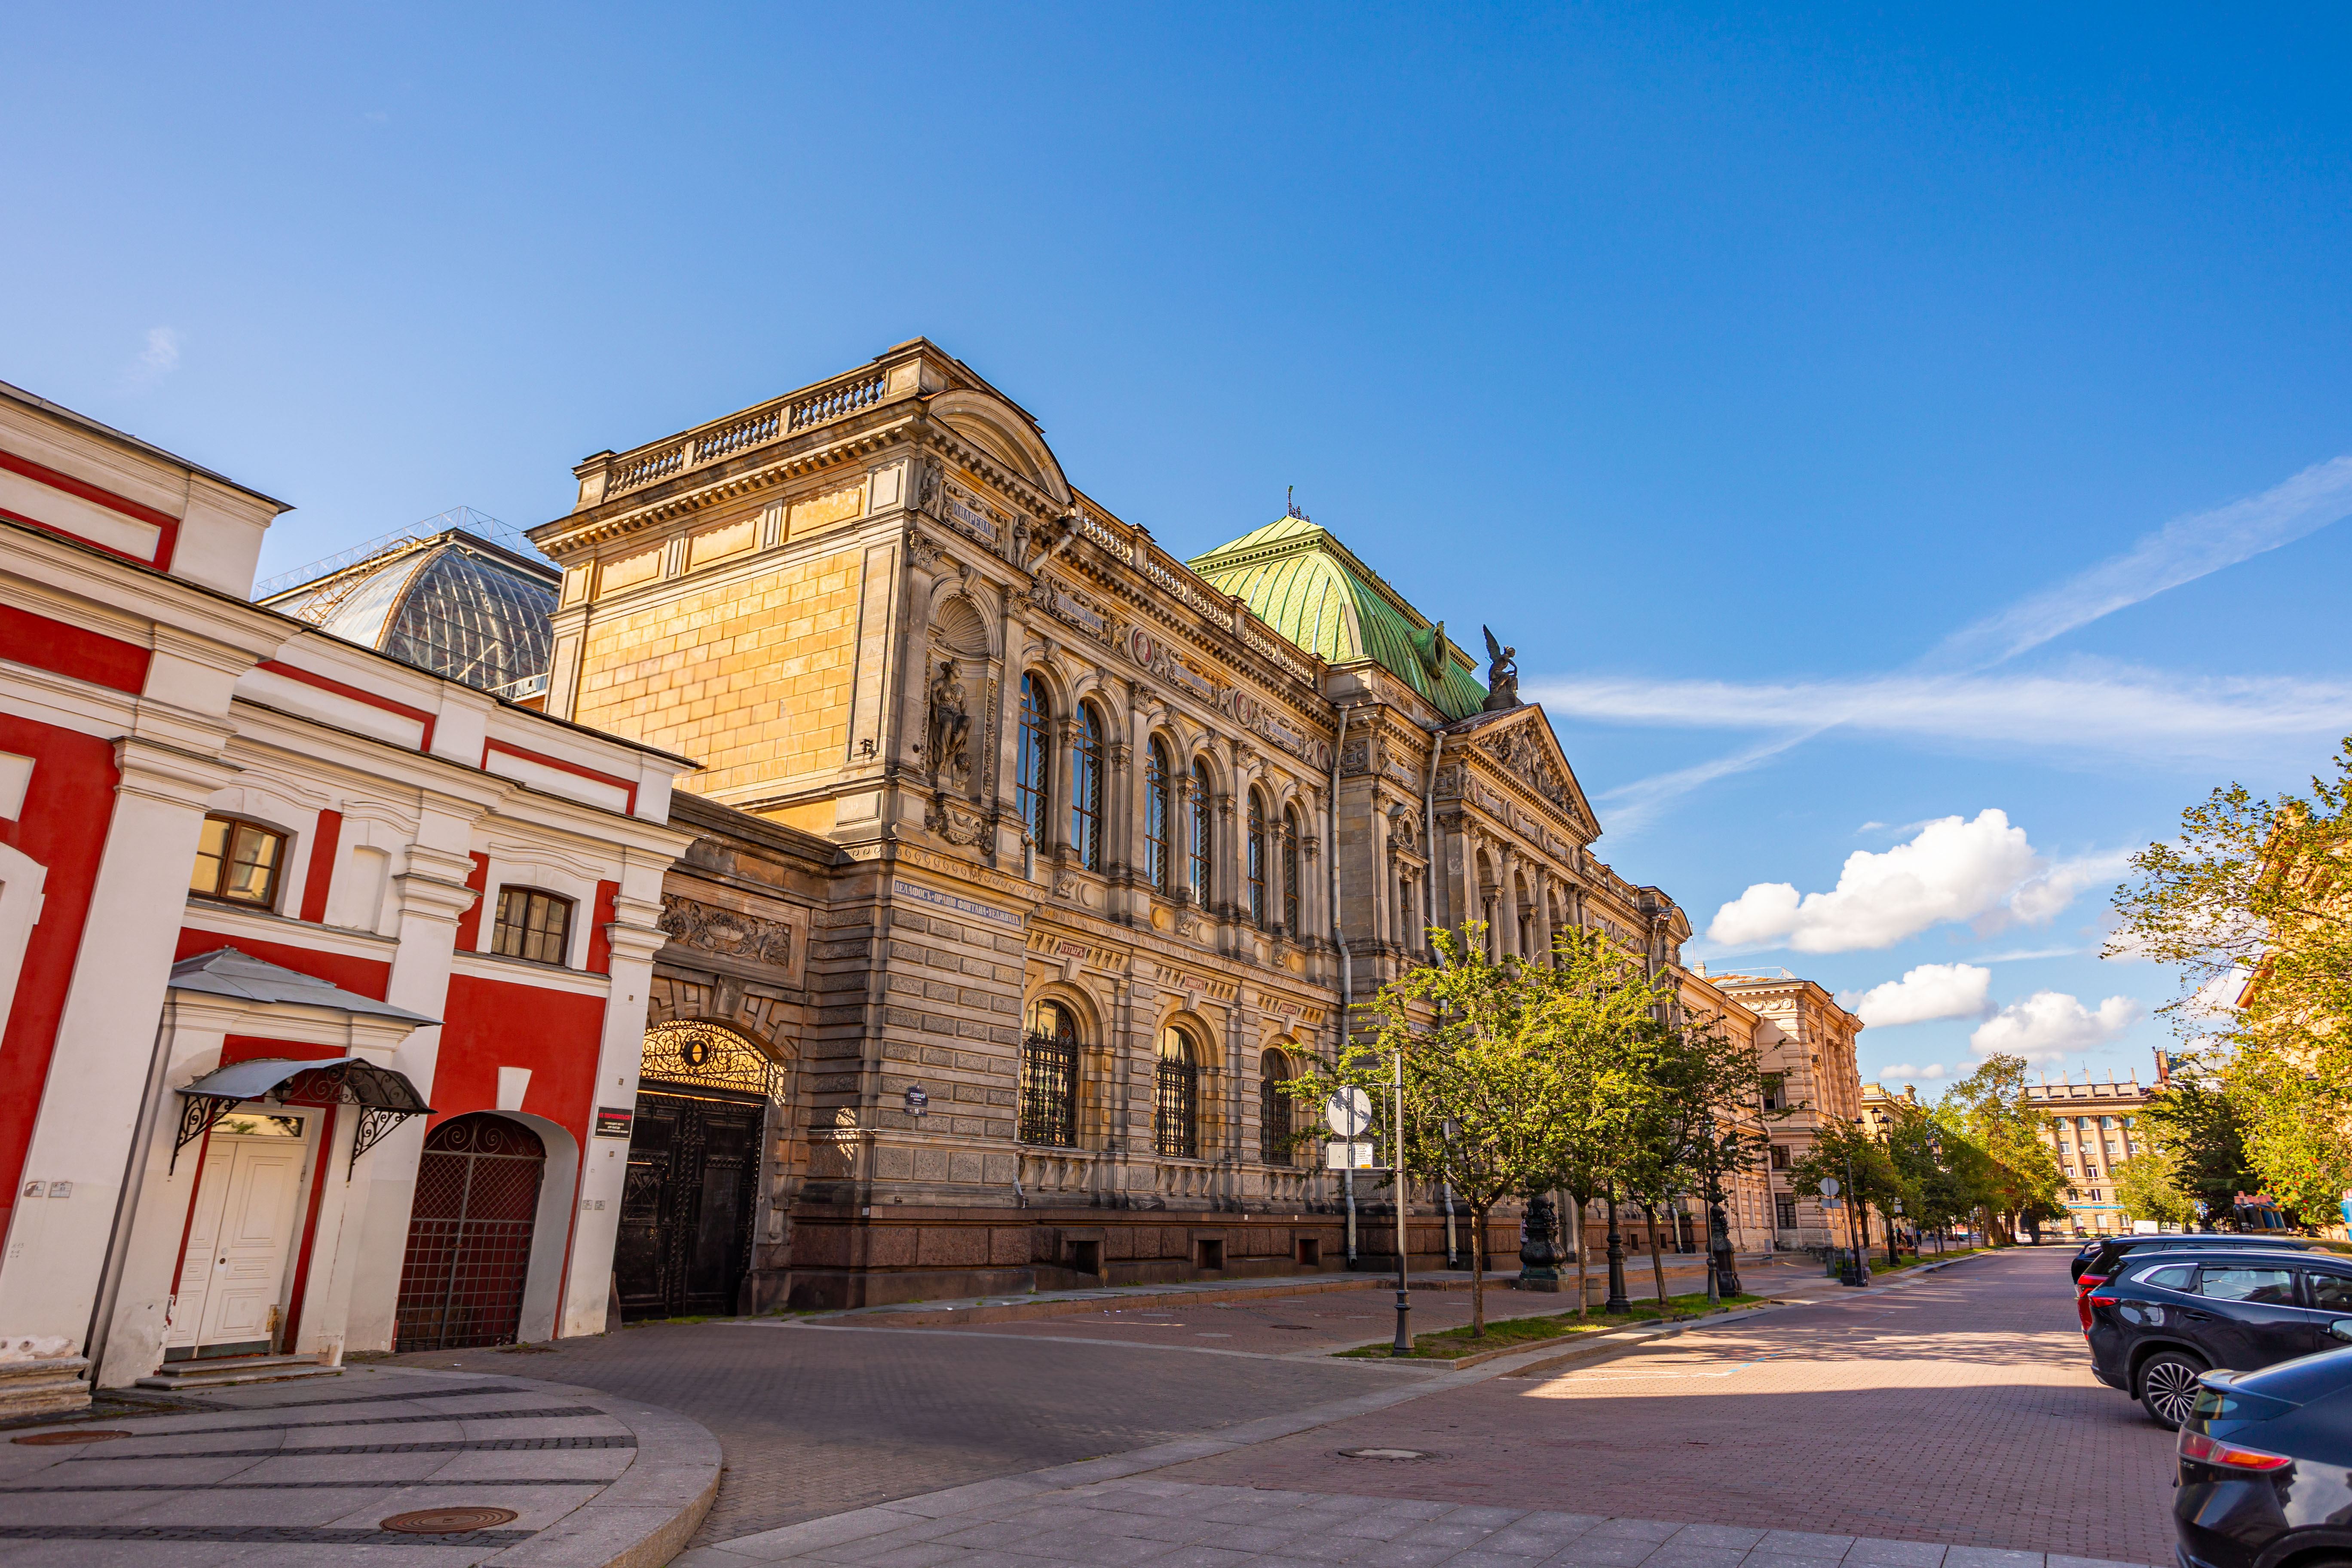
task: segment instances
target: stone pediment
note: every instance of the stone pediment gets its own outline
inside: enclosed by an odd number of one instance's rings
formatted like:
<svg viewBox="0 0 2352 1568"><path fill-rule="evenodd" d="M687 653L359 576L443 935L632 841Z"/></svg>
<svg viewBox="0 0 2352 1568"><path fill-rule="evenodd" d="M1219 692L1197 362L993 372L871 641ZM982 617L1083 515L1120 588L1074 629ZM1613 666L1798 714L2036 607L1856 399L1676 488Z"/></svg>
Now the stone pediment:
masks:
<svg viewBox="0 0 2352 1568"><path fill-rule="evenodd" d="M952 391L935 395L929 402L929 414L982 452L1040 489L1059 505L1069 505L1072 494L1056 458L1031 424L1019 412L997 397L977 391Z"/></svg>
<svg viewBox="0 0 2352 1568"><path fill-rule="evenodd" d="M1470 748L1568 818L1587 839L1599 837L1598 820L1538 704L1530 704L1492 714L1481 714L1454 728L1465 733Z"/></svg>

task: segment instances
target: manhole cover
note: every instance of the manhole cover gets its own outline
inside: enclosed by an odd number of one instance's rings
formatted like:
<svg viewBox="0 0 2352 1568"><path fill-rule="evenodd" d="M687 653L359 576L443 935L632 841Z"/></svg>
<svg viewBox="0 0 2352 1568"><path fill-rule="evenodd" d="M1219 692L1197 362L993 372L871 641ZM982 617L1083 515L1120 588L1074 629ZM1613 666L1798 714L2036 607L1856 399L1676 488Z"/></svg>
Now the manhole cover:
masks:
<svg viewBox="0 0 2352 1568"><path fill-rule="evenodd" d="M394 1531L422 1534L459 1533L487 1529L509 1523L520 1516L515 1510L486 1507L455 1507L414 1510L381 1520L380 1528Z"/></svg>
<svg viewBox="0 0 2352 1568"><path fill-rule="evenodd" d="M131 1436L131 1433L111 1430L62 1430L16 1437L12 1441L16 1444L30 1446L58 1446L93 1443Z"/></svg>
<svg viewBox="0 0 2352 1568"><path fill-rule="evenodd" d="M1433 1456L1424 1451L1396 1447L1362 1447L1339 1451L1341 1457L1355 1458L1393 1461L1407 1461L1423 1459Z"/></svg>
<svg viewBox="0 0 2352 1568"><path fill-rule="evenodd" d="M1296 1331L1312 1331L1312 1325L1300 1325L1282 1323L1276 1323L1268 1326L1276 1330Z"/></svg>

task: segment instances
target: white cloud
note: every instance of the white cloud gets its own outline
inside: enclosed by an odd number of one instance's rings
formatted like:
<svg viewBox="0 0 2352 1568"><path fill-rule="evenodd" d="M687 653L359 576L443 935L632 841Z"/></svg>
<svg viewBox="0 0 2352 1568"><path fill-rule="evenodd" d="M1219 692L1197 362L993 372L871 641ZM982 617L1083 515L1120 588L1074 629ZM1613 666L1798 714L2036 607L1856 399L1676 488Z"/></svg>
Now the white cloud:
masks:
<svg viewBox="0 0 2352 1568"><path fill-rule="evenodd" d="M1797 952L1829 952L1884 948L1944 922L2029 918L2007 904L2032 887L2032 920L2045 920L2057 911L2049 868L2001 810L1988 807L1971 822L1956 816L1927 823L1914 838L1883 852L1857 851L1848 857L1834 890L1801 895L1789 883L1756 884L1717 911L1706 932L1709 941L1731 946L1784 945Z"/></svg>
<svg viewBox="0 0 2352 1568"><path fill-rule="evenodd" d="M128 380L134 388L151 388L177 368L181 354L182 335L176 329L160 326L149 329L144 348L129 373Z"/></svg>
<svg viewBox="0 0 2352 1568"><path fill-rule="evenodd" d="M2045 990L2007 1005L1970 1035L1970 1045L1980 1056L2000 1052L2021 1057L2032 1063L2055 1063L2073 1052L2085 1049L2114 1038L2141 1016L2144 1009L2134 998L2119 995L2108 997L2092 1010L2072 994Z"/></svg>
<svg viewBox="0 0 2352 1568"><path fill-rule="evenodd" d="M1942 1064L1930 1063L1923 1065L1902 1064L1883 1068L1874 1077L1879 1082L1923 1080L1931 1081L1942 1079L1947 1070Z"/></svg>
<svg viewBox="0 0 2352 1568"><path fill-rule="evenodd" d="M1969 963L1929 964L1914 967L1901 977L1858 994L1840 994L1839 1004L1859 1015L1869 1027L1884 1027L1949 1018L1981 1016L1988 1012L1991 970Z"/></svg>

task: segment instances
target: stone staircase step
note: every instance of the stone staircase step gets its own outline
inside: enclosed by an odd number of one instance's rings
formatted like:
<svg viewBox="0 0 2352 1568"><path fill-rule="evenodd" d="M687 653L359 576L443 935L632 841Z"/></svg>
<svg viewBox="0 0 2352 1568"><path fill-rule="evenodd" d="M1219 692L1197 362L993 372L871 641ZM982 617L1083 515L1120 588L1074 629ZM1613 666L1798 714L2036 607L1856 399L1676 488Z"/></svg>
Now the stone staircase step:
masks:
<svg viewBox="0 0 2352 1568"><path fill-rule="evenodd" d="M15 1420L31 1416L69 1413L88 1408L90 1402L87 1359L77 1356L0 1362L0 1420Z"/></svg>
<svg viewBox="0 0 2352 1568"><path fill-rule="evenodd" d="M137 1380L136 1387L157 1389L181 1389L229 1386L259 1382L341 1375L341 1367L321 1363L316 1355L274 1355L198 1359L166 1363L155 1374Z"/></svg>

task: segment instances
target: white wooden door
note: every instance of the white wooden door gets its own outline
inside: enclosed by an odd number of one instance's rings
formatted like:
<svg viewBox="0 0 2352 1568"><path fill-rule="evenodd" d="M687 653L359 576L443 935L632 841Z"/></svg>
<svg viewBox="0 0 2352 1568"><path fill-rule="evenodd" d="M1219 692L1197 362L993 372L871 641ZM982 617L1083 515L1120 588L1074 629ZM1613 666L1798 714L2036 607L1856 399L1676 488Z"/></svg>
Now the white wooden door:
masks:
<svg viewBox="0 0 2352 1568"><path fill-rule="evenodd" d="M246 1343L271 1339L291 1245L305 1146L298 1138L225 1136L215 1133L207 1151L194 1206L167 1345Z"/></svg>

